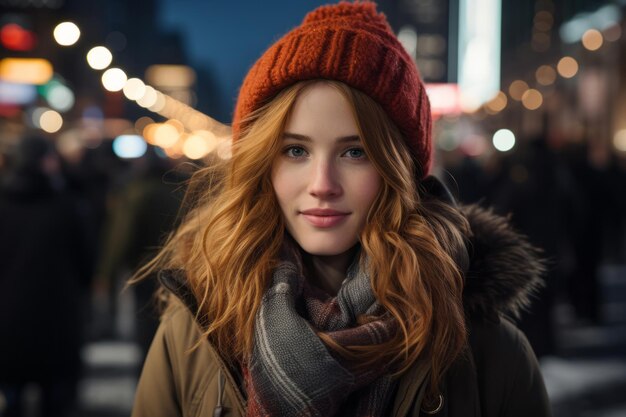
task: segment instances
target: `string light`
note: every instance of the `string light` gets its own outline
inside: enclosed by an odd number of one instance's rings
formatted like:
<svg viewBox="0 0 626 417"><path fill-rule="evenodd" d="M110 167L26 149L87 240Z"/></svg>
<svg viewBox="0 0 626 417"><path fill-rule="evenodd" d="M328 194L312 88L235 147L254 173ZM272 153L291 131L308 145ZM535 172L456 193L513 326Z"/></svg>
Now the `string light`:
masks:
<svg viewBox="0 0 626 417"><path fill-rule="evenodd" d="M542 65L535 71L535 76L538 83L544 86L552 85L555 81L557 76L555 69L549 65Z"/></svg>
<svg viewBox="0 0 626 417"><path fill-rule="evenodd" d="M81 32L77 25L72 22L62 22L55 27L53 34L55 40L59 45L64 46L70 46L76 43L80 37Z"/></svg>
<svg viewBox="0 0 626 417"><path fill-rule="evenodd" d="M557 65L557 70L560 75L565 78L571 78L575 76L578 71L578 64L576 60L571 57L567 56L560 59Z"/></svg>
<svg viewBox="0 0 626 417"><path fill-rule="evenodd" d="M145 94L146 88L145 84L141 79L135 78L129 78L126 82L123 88L123 92L126 98L130 100L137 100L141 98Z"/></svg>
<svg viewBox="0 0 626 417"><path fill-rule="evenodd" d="M506 94L500 91L493 99L486 104L486 110L491 114L496 114L506 108L508 101Z"/></svg>
<svg viewBox="0 0 626 417"><path fill-rule="evenodd" d="M89 50L86 57L88 64L92 69L101 70L107 68L111 64L112 60L112 53L106 47L102 46L97 46Z"/></svg>
<svg viewBox="0 0 626 417"><path fill-rule="evenodd" d="M598 50L602 46L603 42L603 37L601 32L595 29L588 29L583 35L581 40L584 47L588 50L593 51Z"/></svg>
<svg viewBox="0 0 626 417"><path fill-rule="evenodd" d="M515 146L516 140L514 133L508 129L501 129L494 133L492 141L494 146L497 150L501 152L505 152L511 150Z"/></svg>
<svg viewBox="0 0 626 417"><path fill-rule="evenodd" d="M154 141L156 145L166 150L174 146L180 137L180 133L175 126L171 124L163 123L156 126L154 133Z"/></svg>
<svg viewBox="0 0 626 417"><path fill-rule="evenodd" d="M145 89L144 94L138 99L136 101L139 106L146 108L148 108L156 103L157 99L157 93L154 88L150 86L146 86Z"/></svg>
<svg viewBox="0 0 626 417"><path fill-rule="evenodd" d="M542 106L543 100L542 94L538 90L534 89L529 89L522 95L522 102L523 106L529 110L535 110Z"/></svg>
<svg viewBox="0 0 626 417"><path fill-rule="evenodd" d="M39 120L39 124L40 128L46 132L50 133L54 133L60 130L63 124L63 119L61 115L57 112L53 110L48 110L42 113Z"/></svg>
<svg viewBox="0 0 626 417"><path fill-rule="evenodd" d="M124 71L118 68L110 68L103 73L102 78L102 83L105 89L112 92L116 92L122 90L126 83L127 77Z"/></svg>
<svg viewBox="0 0 626 417"><path fill-rule="evenodd" d="M521 80L515 80L510 84L509 89L509 94L513 99L517 101L521 101L523 95L529 88L528 84L525 81Z"/></svg>

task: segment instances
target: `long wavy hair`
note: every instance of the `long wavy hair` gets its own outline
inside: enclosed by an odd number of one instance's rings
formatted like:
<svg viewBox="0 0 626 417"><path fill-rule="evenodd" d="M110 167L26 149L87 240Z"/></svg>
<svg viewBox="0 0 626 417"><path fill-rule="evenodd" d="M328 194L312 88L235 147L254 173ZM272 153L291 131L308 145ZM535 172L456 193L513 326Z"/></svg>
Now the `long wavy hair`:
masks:
<svg viewBox="0 0 626 417"><path fill-rule="evenodd" d="M280 150L281 136L293 105L300 93L315 82L325 82L335 87L351 105L366 153L383 179L381 190L370 209L365 226L360 235L361 261L367 260L373 290L379 302L398 323L399 332L386 344L363 347L338 346L324 333L318 334L332 350L365 365L382 360L392 360L399 374L420 358L427 360L430 367L430 391L435 392L447 367L462 350L467 338L462 303L462 270L467 261L465 245L468 229L465 219L455 208L436 199L422 196L415 175L418 170L400 132L381 107L365 94L340 82L312 80L298 83L285 89L268 103L243 120L229 160L215 163L196 172L192 179L185 204L192 206L177 230L169 238L158 256L138 272L137 277L142 277L160 269L183 269L190 287L198 303L197 319L204 325L204 334L226 359L234 363L244 361L253 350L254 319L277 262L285 231L283 217L270 180L271 167Z"/></svg>

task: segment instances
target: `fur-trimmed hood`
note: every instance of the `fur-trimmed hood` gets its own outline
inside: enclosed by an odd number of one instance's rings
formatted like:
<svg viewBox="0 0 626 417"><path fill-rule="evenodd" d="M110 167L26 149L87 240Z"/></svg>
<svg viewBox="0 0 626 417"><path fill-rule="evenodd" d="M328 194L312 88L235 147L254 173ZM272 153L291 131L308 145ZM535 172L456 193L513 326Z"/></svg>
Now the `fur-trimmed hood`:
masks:
<svg viewBox="0 0 626 417"><path fill-rule="evenodd" d="M497 215L491 210L482 208L477 205L459 206L469 223L471 230L468 246L470 257L470 265L465 274L464 304L467 314L471 316L482 316L488 319L497 319L499 314L516 317L530 304L530 298L543 284L542 275L546 269L540 255L540 250L530 244L527 238L514 230L507 218Z"/></svg>

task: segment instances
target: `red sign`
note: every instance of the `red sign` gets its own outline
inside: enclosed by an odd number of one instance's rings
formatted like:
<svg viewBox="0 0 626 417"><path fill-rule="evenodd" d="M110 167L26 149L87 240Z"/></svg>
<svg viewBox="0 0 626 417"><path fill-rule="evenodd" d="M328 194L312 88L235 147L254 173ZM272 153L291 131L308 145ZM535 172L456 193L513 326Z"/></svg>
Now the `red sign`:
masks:
<svg viewBox="0 0 626 417"><path fill-rule="evenodd" d="M0 28L0 41L4 47L10 50L21 51L29 51L34 48L36 41L35 34L23 28L19 25L15 23L9 23Z"/></svg>
<svg viewBox="0 0 626 417"><path fill-rule="evenodd" d="M426 91L430 101L431 107L431 112L434 118L444 115L457 115L461 113L460 95L460 91L457 84L433 83L426 83Z"/></svg>

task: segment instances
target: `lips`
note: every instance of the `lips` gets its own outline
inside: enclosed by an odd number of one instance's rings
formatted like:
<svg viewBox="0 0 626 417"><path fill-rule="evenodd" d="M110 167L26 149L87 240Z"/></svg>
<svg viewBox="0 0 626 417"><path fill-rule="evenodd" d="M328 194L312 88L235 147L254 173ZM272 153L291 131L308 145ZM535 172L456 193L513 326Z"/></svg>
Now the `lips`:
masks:
<svg viewBox="0 0 626 417"><path fill-rule="evenodd" d="M301 211L300 214L313 226L319 228L329 228L338 225L347 219L350 214L349 212L344 212L332 209L324 209L317 208Z"/></svg>

